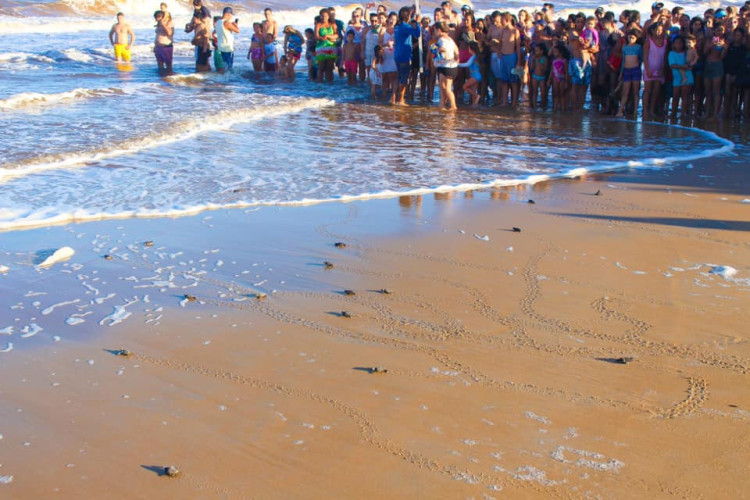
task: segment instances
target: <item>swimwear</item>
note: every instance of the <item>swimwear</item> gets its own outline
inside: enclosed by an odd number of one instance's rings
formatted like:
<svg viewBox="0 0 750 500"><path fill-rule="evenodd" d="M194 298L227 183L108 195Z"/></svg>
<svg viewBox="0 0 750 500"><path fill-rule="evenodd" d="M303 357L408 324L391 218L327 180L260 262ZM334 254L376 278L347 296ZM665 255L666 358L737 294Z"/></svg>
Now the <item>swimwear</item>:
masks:
<svg viewBox="0 0 750 500"><path fill-rule="evenodd" d="M540 82L544 81L547 78L543 75L531 74L532 78Z"/></svg>
<svg viewBox="0 0 750 500"><path fill-rule="evenodd" d="M262 48L258 47L250 50L251 58L253 60L262 60L263 58L263 53ZM261 44L261 40L254 34L251 39L251 43L254 43Z"/></svg>
<svg viewBox="0 0 750 500"><path fill-rule="evenodd" d="M318 63L328 61L335 61L338 57L335 43L328 40L318 40L316 44L316 60ZM318 35L322 37L329 35L334 34L334 29L331 25L327 27L320 27Z"/></svg>
<svg viewBox="0 0 750 500"><path fill-rule="evenodd" d="M346 73L357 74L359 65L357 61L355 60L346 60L348 61L344 61L344 65L345 71Z"/></svg>
<svg viewBox="0 0 750 500"><path fill-rule="evenodd" d="M159 45L154 46L154 53L158 64L172 64L173 58L173 45L170 44L165 46Z"/></svg>
<svg viewBox="0 0 750 500"><path fill-rule="evenodd" d="M472 55L466 62L459 64L459 67L469 68L469 77L474 79L478 82L481 82L482 78L481 72L479 66L476 55Z"/></svg>
<svg viewBox="0 0 750 500"><path fill-rule="evenodd" d="M566 64L564 59L555 59L552 64L552 72L553 76L558 83L564 80L565 74L565 70Z"/></svg>
<svg viewBox="0 0 750 500"><path fill-rule="evenodd" d="M622 58L618 57L613 54L608 58L607 63L610 68L614 71L617 72L619 71L622 64Z"/></svg>
<svg viewBox="0 0 750 500"><path fill-rule="evenodd" d="M591 80L591 64L587 61L585 64L581 58L571 58L568 68L572 84L577 85L589 85Z"/></svg>
<svg viewBox="0 0 750 500"><path fill-rule="evenodd" d="M277 65L274 63L270 63L266 62L264 66L264 70L267 72L276 72L277 70Z"/></svg>
<svg viewBox="0 0 750 500"><path fill-rule="evenodd" d="M666 49L666 40L660 48L655 42L650 38L648 60L649 64L648 71L644 71L644 81L658 81L663 84L665 80L663 71L664 61L664 57ZM649 71L654 77L649 76Z"/></svg>
<svg viewBox="0 0 750 500"><path fill-rule="evenodd" d="M495 75L504 83L516 83L520 82L519 76L515 74L514 70L516 69L518 62L518 57L516 53L510 54L502 54L500 58L500 70L499 75Z"/></svg>
<svg viewBox="0 0 750 500"><path fill-rule="evenodd" d="M196 57L196 66L209 66L209 59L211 56L212 52L210 49L204 50L199 47L196 47L197 56Z"/></svg>
<svg viewBox="0 0 750 500"><path fill-rule="evenodd" d="M220 52L222 60L226 69L230 69L231 70L233 66L233 52Z"/></svg>
<svg viewBox="0 0 750 500"><path fill-rule="evenodd" d="M131 54L126 44L114 44L114 49L115 59L124 61L129 62L131 59Z"/></svg>
<svg viewBox="0 0 750 500"><path fill-rule="evenodd" d="M723 62L721 61L716 61L706 62L704 68L704 78L711 79L715 79L722 78L724 74Z"/></svg>
<svg viewBox="0 0 750 500"><path fill-rule="evenodd" d="M623 68L623 82L640 82L642 78L642 71L640 66L629 68Z"/></svg>
<svg viewBox="0 0 750 500"><path fill-rule="evenodd" d="M215 50L213 56L214 65L216 70L224 69L225 68L224 64L223 59L220 52L217 50Z"/></svg>

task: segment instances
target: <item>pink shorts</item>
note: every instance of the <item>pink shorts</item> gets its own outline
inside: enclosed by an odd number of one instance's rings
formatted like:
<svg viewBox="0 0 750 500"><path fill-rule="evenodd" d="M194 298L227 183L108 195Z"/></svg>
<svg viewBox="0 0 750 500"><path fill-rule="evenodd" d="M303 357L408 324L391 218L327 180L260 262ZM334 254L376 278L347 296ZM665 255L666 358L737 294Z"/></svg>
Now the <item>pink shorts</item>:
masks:
<svg viewBox="0 0 750 500"><path fill-rule="evenodd" d="M350 60L344 62L344 67L346 72L349 73L354 73L356 74L358 70L359 64L356 60Z"/></svg>

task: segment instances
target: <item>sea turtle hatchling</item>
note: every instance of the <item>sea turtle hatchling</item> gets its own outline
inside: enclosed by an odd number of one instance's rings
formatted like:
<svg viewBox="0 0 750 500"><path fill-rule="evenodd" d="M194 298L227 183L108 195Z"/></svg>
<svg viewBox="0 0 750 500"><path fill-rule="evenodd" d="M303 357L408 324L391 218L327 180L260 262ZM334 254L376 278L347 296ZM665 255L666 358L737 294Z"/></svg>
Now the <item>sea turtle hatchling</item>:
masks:
<svg viewBox="0 0 750 500"><path fill-rule="evenodd" d="M154 245L154 241L148 240L150 241L145 241L143 244L144 247L153 247Z"/></svg>
<svg viewBox="0 0 750 500"><path fill-rule="evenodd" d="M378 373L383 374L388 372L388 369L382 366L377 366L370 369L370 373Z"/></svg>
<svg viewBox="0 0 750 500"><path fill-rule="evenodd" d="M189 302L194 302L198 300L197 297L194 296L189 294L185 294L183 297L183 299Z"/></svg>
<svg viewBox="0 0 750 500"><path fill-rule="evenodd" d="M106 260L113 260L114 257L113 256L109 254L106 254L102 257Z"/></svg>
<svg viewBox="0 0 750 500"><path fill-rule="evenodd" d="M356 294L356 292L350 289L345 289L343 293L348 296L355 296Z"/></svg>
<svg viewBox="0 0 750 500"><path fill-rule="evenodd" d="M512 230L513 232L517 232L520 233L522 231L521 228L517 227L513 227Z"/></svg>
<svg viewBox="0 0 750 500"><path fill-rule="evenodd" d="M119 356L126 357L124 358L129 358L133 357L134 353L126 349L119 349L116 354Z"/></svg>
<svg viewBox="0 0 750 500"><path fill-rule="evenodd" d="M164 475L169 476L167 477L173 478L177 477L182 473L179 469L174 466L165 466L164 469Z"/></svg>
<svg viewBox="0 0 750 500"><path fill-rule="evenodd" d="M340 242L335 242L334 245L337 248L345 248L347 247L346 243Z"/></svg>
<svg viewBox="0 0 750 500"><path fill-rule="evenodd" d="M346 311L342 311L340 314L340 317L347 318L351 319L353 317L352 313Z"/></svg>
<svg viewBox="0 0 750 500"><path fill-rule="evenodd" d="M267 298L267 294L263 292L256 292L254 295L254 297L258 300L262 300Z"/></svg>
<svg viewBox="0 0 750 500"><path fill-rule="evenodd" d="M390 289L384 288L379 290L379 293L386 295L389 295L393 293Z"/></svg>
<svg viewBox="0 0 750 500"><path fill-rule="evenodd" d="M324 261L323 264L324 268L327 270L333 269L335 267L333 263L328 261Z"/></svg>
<svg viewBox="0 0 750 500"><path fill-rule="evenodd" d="M616 359L616 362L620 364L628 364L634 361L634 358L632 357L621 357Z"/></svg>

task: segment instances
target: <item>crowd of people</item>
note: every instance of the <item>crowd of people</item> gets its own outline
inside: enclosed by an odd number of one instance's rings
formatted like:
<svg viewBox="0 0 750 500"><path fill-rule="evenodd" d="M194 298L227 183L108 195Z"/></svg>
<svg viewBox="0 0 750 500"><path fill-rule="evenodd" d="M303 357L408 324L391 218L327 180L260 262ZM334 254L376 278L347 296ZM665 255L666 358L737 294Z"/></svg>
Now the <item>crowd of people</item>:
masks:
<svg viewBox="0 0 750 500"><path fill-rule="evenodd" d="M448 0L425 17L412 6L390 12L385 5L368 4L354 9L348 22L337 19L335 8L321 9L312 26L303 33L288 25L281 32L270 8L264 11L265 21L254 24L248 55L255 71L273 72L294 80L296 63L305 56L311 81L332 82L337 74L351 85L369 85L373 99L384 99L401 106L420 95L431 103L437 85L440 106L448 110L481 105L516 107L523 101L532 109L550 108L560 112L580 112L589 95L590 108L605 114L632 116L641 112L644 118L670 114L674 117L750 118L750 0L740 7L709 9L700 16L690 17L681 6L669 10L660 2L655 2L647 19L634 9L615 13L598 7L590 16L581 12L557 18L553 4L546 3L537 11L521 10L517 13L495 11L480 18L467 4L457 11ZM211 71L210 58L218 72L232 69L238 23L231 7L224 7L222 15L212 18L201 0L193 0L194 14L184 31L192 33L197 71ZM161 71L171 71L173 23L164 3L156 14L155 56ZM119 17L109 36L120 58L133 33L121 29Z"/></svg>

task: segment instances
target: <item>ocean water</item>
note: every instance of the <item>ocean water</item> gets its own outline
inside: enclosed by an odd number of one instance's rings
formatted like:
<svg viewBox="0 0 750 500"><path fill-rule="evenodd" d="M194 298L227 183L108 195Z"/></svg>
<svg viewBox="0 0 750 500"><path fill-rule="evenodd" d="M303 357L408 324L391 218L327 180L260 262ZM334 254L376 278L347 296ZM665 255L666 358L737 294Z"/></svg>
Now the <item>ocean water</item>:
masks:
<svg viewBox="0 0 750 500"><path fill-rule="evenodd" d="M153 31L152 13L159 1L69 0L47 1L0 0L0 215L0 231L87 220L188 215L215 208L283 204L300 204L496 186L632 167L661 167L729 151L733 144L709 132L672 126L590 117L555 116L550 113L512 115L491 110L463 111L451 116L429 105L398 110L368 101L365 87L349 88L339 81L332 86L308 83L303 60L294 84L254 73L244 56L249 45L247 29L239 38L234 74L193 75L192 45L179 27L190 19L188 3L169 1L176 27L175 77L159 78L152 53ZM137 34L133 64L126 72L114 64L107 37L116 10L125 11ZM308 26L318 7L310 0L270 3L281 25ZM264 4L235 3L242 28L260 19ZM594 8L596 2L557 2L558 10ZM692 11L702 11L709 3L683 2ZM512 0L501 5L513 9L534 5ZM495 9L494 3L476 1L478 11ZM352 5L338 8L346 19ZM639 2L639 8L646 12L649 2ZM611 5L619 11L631 4ZM214 12L225 4L212 3Z"/></svg>

